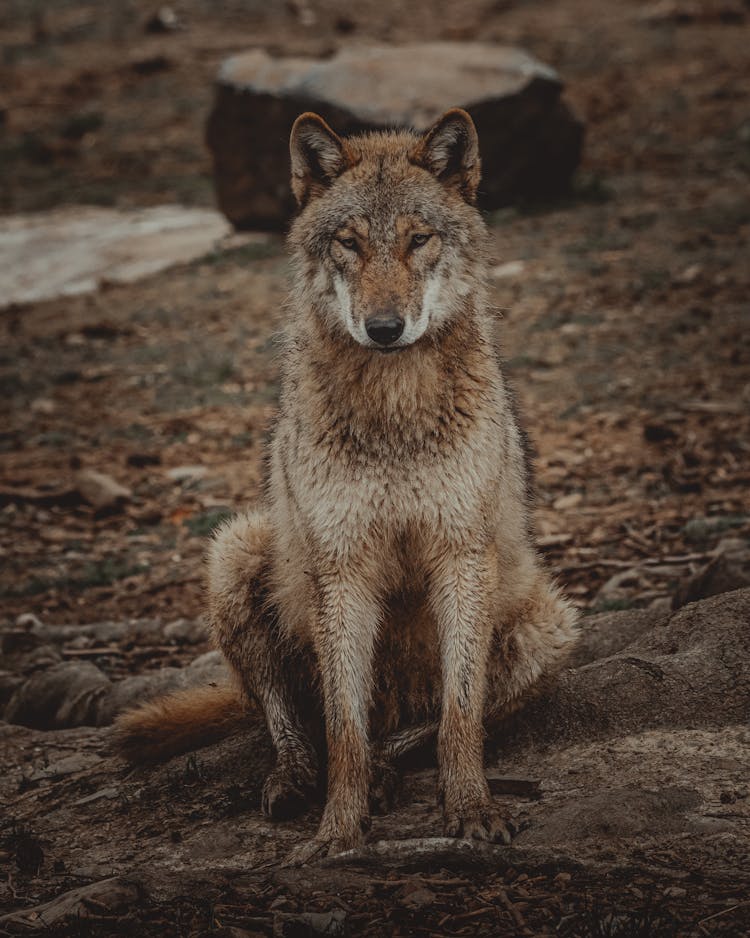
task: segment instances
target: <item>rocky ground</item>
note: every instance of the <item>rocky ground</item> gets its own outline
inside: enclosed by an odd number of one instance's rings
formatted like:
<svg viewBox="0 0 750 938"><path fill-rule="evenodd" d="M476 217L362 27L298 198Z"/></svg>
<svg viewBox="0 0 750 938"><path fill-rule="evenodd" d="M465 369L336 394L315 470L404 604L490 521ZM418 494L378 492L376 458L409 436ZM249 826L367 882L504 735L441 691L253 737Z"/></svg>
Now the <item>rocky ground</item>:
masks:
<svg viewBox="0 0 750 938"><path fill-rule="evenodd" d="M411 758L396 805L375 818L367 847L296 871L279 865L293 846L314 832L320 808L293 823L270 824L257 809L263 779L273 762L269 742L258 718L249 718L248 731L146 771L131 769L110 754L109 730L75 723L108 723L117 707L160 686L221 679L221 666L206 655L190 668L111 683L93 665L61 660L96 643L138 639L134 626L116 636L114 627L51 629L29 620L3 638L14 637L16 650L7 656L16 674L34 671L15 691L0 732L8 770L0 785L8 810L1 843L9 874L2 886L2 903L14 910L0 918L5 933L204 935L409 935L740 935L750 927L750 791L746 779L750 756L750 588L691 603L676 612L627 610L592 616L575 657L558 682L488 742L487 769L492 791L508 812L516 835L511 848L445 840L435 799L436 774L430 752ZM163 637L177 644L194 641L194 629L185 621ZM140 634L147 643L159 626L141 621Z"/></svg>
<svg viewBox="0 0 750 938"><path fill-rule="evenodd" d="M108 723L117 707L166 681L177 684L217 670L201 629L201 559L206 536L220 519L259 496L264 435L274 410L277 368L273 352L288 272L282 242L277 235L221 244L203 257L131 283L103 283L92 293L8 306L2 311L0 473L3 751L0 908L36 912L0 921L0 931L69 934L395 934L740 935L748 930L748 592L726 593L748 583L750 408L749 289L750 161L748 8L740 3L483 3L410 5L264 4L176 4L179 30L152 21L152 5L67 2L58 5L9 3L0 14L0 209L18 213L74 202L126 207L172 202L211 205L210 167L201 140L215 69L224 55L255 45L316 55L359 39L478 38L519 44L559 70L588 131L583 164L569 197L554 204L522 204L491 215L494 301L503 320L506 354L537 448L538 538L552 568L583 608L586 637L580 658L546 697L491 741L488 764L495 791L515 816L518 835L512 849L465 848L440 841L429 757L408 769L401 805L374 824L370 847L355 857L290 874L276 861L315 825L315 814L291 825L268 826L258 812L259 785L271 754L259 728L147 773L130 771L108 754Z"/></svg>

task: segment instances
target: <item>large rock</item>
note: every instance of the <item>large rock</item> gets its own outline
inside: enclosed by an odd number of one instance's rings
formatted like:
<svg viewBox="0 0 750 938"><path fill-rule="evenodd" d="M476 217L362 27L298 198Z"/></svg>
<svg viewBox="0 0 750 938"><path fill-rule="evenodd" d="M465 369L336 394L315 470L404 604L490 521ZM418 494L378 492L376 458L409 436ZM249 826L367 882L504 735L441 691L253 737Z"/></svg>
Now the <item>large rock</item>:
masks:
<svg viewBox="0 0 750 938"><path fill-rule="evenodd" d="M541 743L590 741L647 730L670 728L714 728L724 725L746 725L750 719L750 589L739 589L684 606L668 615L654 613L652 623L644 612L630 612L612 620L595 621L598 633L591 641L580 665L563 671L549 692L532 701L511 720L510 735L521 748L532 742ZM617 623L624 638L618 647L611 639ZM598 656L597 644L605 657Z"/></svg>
<svg viewBox="0 0 750 938"><path fill-rule="evenodd" d="M294 119L305 110L317 111L341 134L390 127L425 128L450 106L463 106L472 115L479 132L484 173L480 196L481 207L492 209L524 197L550 196L565 187L580 158L583 127L560 98L562 83L555 72L519 49L472 43L431 43L386 47L349 48L324 61L299 58L273 58L259 49L229 59L220 69L215 104L207 125L207 142L213 154L219 207L237 228L282 227L295 209L289 188L288 135Z"/></svg>
<svg viewBox="0 0 750 938"><path fill-rule="evenodd" d="M6 707L0 709L0 717L7 722L42 729L59 729L67 727L109 725L119 712L147 700L185 688L228 683L229 673L221 655L217 650L199 656L186 668L164 667L128 677L114 683L92 662L64 662L39 670L15 686Z"/></svg>
<svg viewBox="0 0 750 938"><path fill-rule="evenodd" d="M46 929L62 927L65 922L72 921L79 928L82 919L94 919L125 912L142 897L142 890L138 884L118 877L113 877L66 892L52 900L18 912L5 915L0 918L0 926L23 929Z"/></svg>
<svg viewBox="0 0 750 938"><path fill-rule="evenodd" d="M72 206L26 215L4 216L0 221L0 309L15 303L29 303L93 292L106 283L132 283L177 264L186 263L210 253L231 230L221 215L212 210L171 205L163 205L133 210Z"/></svg>

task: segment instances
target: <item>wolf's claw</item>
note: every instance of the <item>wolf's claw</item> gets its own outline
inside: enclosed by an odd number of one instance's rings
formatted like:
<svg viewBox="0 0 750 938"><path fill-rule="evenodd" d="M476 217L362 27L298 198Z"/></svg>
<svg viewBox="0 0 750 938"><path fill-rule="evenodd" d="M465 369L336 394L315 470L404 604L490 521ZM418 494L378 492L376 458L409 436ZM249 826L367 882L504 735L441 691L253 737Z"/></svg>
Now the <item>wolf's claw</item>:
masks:
<svg viewBox="0 0 750 938"><path fill-rule="evenodd" d="M401 781L401 777L395 766L389 762L375 762L372 768L372 775L369 793L369 802L371 814L386 814L393 808L397 800Z"/></svg>
<svg viewBox="0 0 750 938"><path fill-rule="evenodd" d="M445 835L469 840L473 839L510 845L512 838L511 831L507 821L503 816L494 806L489 805L467 812L446 814L444 821Z"/></svg>
<svg viewBox="0 0 750 938"><path fill-rule="evenodd" d="M262 794L262 810L265 815L274 820L282 820L294 818L306 810L315 795L315 777L313 772L295 772L288 769L277 767L267 777L264 784Z"/></svg>
<svg viewBox="0 0 750 938"><path fill-rule="evenodd" d="M359 845L362 840L361 834L354 843L350 839L325 837L317 836L293 849L284 861L282 865L286 867L294 867L303 865L307 863L343 852Z"/></svg>

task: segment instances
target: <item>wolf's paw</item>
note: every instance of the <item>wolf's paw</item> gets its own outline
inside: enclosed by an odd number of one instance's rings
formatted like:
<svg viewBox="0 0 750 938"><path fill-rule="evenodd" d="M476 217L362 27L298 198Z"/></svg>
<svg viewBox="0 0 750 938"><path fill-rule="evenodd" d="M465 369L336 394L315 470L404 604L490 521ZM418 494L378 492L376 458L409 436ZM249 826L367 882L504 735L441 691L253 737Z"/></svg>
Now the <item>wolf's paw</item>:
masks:
<svg viewBox="0 0 750 938"><path fill-rule="evenodd" d="M379 761L373 763L369 797L370 812L374 814L384 814L389 812L396 804L401 784L401 775L391 762Z"/></svg>
<svg viewBox="0 0 750 938"><path fill-rule="evenodd" d="M331 837L319 835L293 849L286 858L282 865L288 867L297 867L326 857L335 855L360 845L364 839L362 833L352 837Z"/></svg>
<svg viewBox="0 0 750 938"><path fill-rule="evenodd" d="M265 815L274 820L284 820L296 817L308 808L315 794L315 773L311 771L294 771L286 767L277 766L266 778L262 793L262 809Z"/></svg>
<svg viewBox="0 0 750 938"><path fill-rule="evenodd" d="M483 805L475 809L451 812L446 812L444 819L444 829L447 836L470 840L472 839L510 845L512 838L511 830L507 820L503 815L492 803Z"/></svg>

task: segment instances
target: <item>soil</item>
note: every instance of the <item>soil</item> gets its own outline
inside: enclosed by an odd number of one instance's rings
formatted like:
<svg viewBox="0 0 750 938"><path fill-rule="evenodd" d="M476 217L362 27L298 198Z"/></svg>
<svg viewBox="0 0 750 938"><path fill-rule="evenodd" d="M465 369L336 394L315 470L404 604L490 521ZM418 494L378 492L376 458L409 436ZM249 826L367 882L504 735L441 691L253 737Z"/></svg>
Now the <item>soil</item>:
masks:
<svg viewBox="0 0 750 938"><path fill-rule="evenodd" d="M584 160L569 196L555 203L513 205L488 217L494 259L493 300L502 319L507 366L537 448L537 521L540 545L561 582L586 613L635 608L666 611L676 591L719 550L750 540L750 310L749 8L741 3L538 2L364 3L353 10L329 0L275 4L187 0L174 6L178 29L155 33L146 29L156 4L67 1L52 5L9 0L0 13L0 211L32 212L72 203L131 207L173 202L210 207L213 193L203 134L216 69L224 56L257 45L282 53L326 54L343 43L453 37L519 44L561 72L569 101L587 124ZM265 436L274 412L278 369L275 346L289 273L282 238L271 234L127 285L106 285L91 294L5 308L0 315L3 418L0 434L0 591L5 627L31 612L46 624L199 617L202 609L202 558L206 537L219 520L260 496ZM201 934L237 926L250 933L286 933L282 912L344 910L351 934L561 934L580 935L741 934L747 923L733 874L714 875L709 889L675 883L667 854L662 874L564 866L520 855L505 862L433 853L428 861L392 858L367 871L320 867L294 882L273 865L291 836L266 826L272 855L223 876L219 842L203 883L194 866L107 919L55 925L58 934ZM119 788L131 801L99 799L81 822L79 854L36 861L58 841L40 822L44 797L25 820L18 773L2 796L16 804L0 855L10 865L1 907L29 907L70 888L128 870L125 859L86 867L86 850L129 816L133 791L147 792L134 814L130 869L137 872L140 838L179 843L183 822L194 831L257 808L257 792L242 773L257 753L235 741L209 758L227 776L225 801L207 804L200 759ZM140 646L116 641L87 655L115 680L150 669L185 664L209 645L163 641ZM60 749L100 757L104 731L75 728L54 733L6 726L7 764L58 759ZM107 510L87 504L77 486L80 469L104 471L132 492ZM113 764L105 758L81 795L65 774L50 789L47 825L63 799L104 790ZM382 831L386 841L438 833L426 806Z"/></svg>

